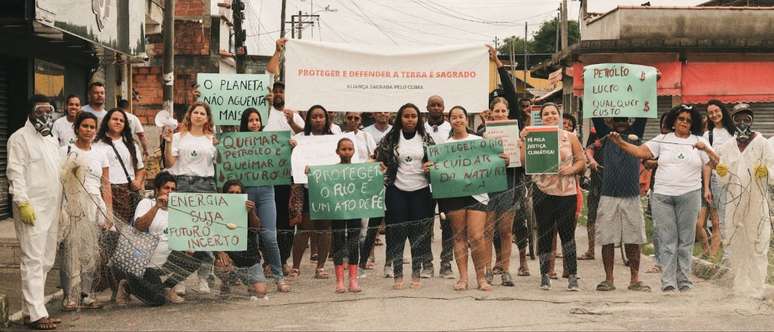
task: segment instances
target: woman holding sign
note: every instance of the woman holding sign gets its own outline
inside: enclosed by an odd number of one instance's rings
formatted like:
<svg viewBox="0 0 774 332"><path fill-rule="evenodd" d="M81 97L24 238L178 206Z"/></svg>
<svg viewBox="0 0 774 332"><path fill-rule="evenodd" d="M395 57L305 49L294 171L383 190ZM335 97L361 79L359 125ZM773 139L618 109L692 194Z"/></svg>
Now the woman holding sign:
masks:
<svg viewBox="0 0 774 332"><path fill-rule="evenodd" d="M211 110L208 104L201 102L196 102L190 106L181 125L179 133L174 133L168 128L164 129L164 140L166 141L164 157L170 173L176 177L178 191L192 193L207 193L216 192L214 175L215 171L214 165L216 153L216 148L214 144L213 125ZM207 279L211 273L212 267L212 262L214 258L210 253L199 271L199 291L203 293L209 293L210 291Z"/></svg>
<svg viewBox="0 0 774 332"><path fill-rule="evenodd" d="M717 163L719 157L701 136L701 115L693 107L682 105L672 109L665 121L673 128L673 132L655 138L639 147L624 141L616 131L607 136L625 152L635 157L646 160L658 158L658 171L655 176L655 182L651 199L651 208L659 244L659 263L662 264L661 287L664 292L688 291L694 286L689 278L692 261L692 251L695 238L695 225L701 204L702 176L709 177L711 173L711 166ZM704 200L711 201L711 193L708 180L704 183L705 193Z"/></svg>
<svg viewBox="0 0 774 332"><path fill-rule="evenodd" d="M540 263L541 283L540 288L546 290L551 288L549 269L552 247L552 240L555 228L558 232L562 243L565 265L568 271L568 289L572 291L578 291L576 251L575 238L577 193L576 182L577 175L585 170L585 154L576 135L559 127L558 132L559 161L558 172L554 174L536 174L532 176L536 187L533 198L538 227L538 250ZM542 123L546 126L560 126L561 114L556 104L546 103L542 107L540 112ZM526 158L525 146L523 137L534 127L527 127L522 133L522 140L520 147L522 161Z"/></svg>
<svg viewBox="0 0 774 332"><path fill-rule="evenodd" d="M412 281L410 287L414 289L421 287L420 278L420 271L422 267L422 260L431 249L423 246L423 237L427 236L428 224L433 222L433 202L426 173L430 170L425 147L436 144L426 131L417 106L408 102L399 109L394 126L382 140L376 152L376 160L382 163L386 170L385 175L387 215L387 249L389 257L393 257L394 289L403 289L403 251L407 238L411 245L412 267Z"/></svg>
<svg viewBox="0 0 774 332"><path fill-rule="evenodd" d="M317 265L315 275L315 279L326 279L330 277L323 267L328 258L331 242L331 224L327 221L317 220L313 222L310 217L309 210L309 206L308 189L305 185L302 193L295 191L291 192L291 205L302 200L302 219L293 243L293 266L291 274L293 277L300 275L300 264L312 232L317 232L319 237ZM309 136L332 135L331 126L331 120L328 112L322 105L314 105L307 111L304 131L296 136ZM292 147L296 143L291 143Z"/></svg>
<svg viewBox="0 0 774 332"><path fill-rule="evenodd" d="M245 191L248 195L248 199L255 203L256 212L262 223L262 227L259 234L261 246L264 256L272 271L272 276L275 280L279 292L288 292L290 289L289 284L285 281L282 267L281 258L277 235L277 215L274 188L271 186L259 186L257 187L246 187ZM260 113L256 108L246 108L242 115L240 123L240 132L260 132L263 128L263 122Z"/></svg>

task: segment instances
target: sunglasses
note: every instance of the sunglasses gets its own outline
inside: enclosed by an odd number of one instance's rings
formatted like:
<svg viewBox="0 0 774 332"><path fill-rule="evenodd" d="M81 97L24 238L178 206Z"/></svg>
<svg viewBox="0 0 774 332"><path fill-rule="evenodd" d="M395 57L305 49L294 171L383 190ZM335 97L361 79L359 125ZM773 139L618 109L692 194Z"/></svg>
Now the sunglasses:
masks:
<svg viewBox="0 0 774 332"><path fill-rule="evenodd" d="M677 120L680 121L690 124L692 123L692 119L689 117L677 117Z"/></svg>

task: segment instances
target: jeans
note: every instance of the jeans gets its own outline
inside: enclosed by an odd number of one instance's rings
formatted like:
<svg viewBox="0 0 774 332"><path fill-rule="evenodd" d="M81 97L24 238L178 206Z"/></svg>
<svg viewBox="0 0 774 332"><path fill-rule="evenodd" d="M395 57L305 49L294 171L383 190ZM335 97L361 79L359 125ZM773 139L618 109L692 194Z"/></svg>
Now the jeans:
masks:
<svg viewBox="0 0 774 332"><path fill-rule="evenodd" d="M261 251L265 260L271 267L273 278L277 281L283 280L284 276L282 270L282 266L279 247L277 239L277 215L274 191L273 186L261 186L257 187L249 187L245 188L249 200L253 201L256 205L257 214L261 221L261 228L259 242Z"/></svg>
<svg viewBox="0 0 774 332"><path fill-rule="evenodd" d="M433 222L433 202L429 187L410 192L404 192L394 186L389 186L386 191L386 201L389 218L387 220L387 247L388 255L393 258L393 270L395 279L403 279L403 253L406 239L410 241L412 260L412 278L419 279L422 265L429 250L425 246L429 243L426 238L430 236L429 230Z"/></svg>
<svg viewBox="0 0 774 332"><path fill-rule="evenodd" d="M130 273L126 273L128 284L128 291L145 304L151 306L159 306L166 303L165 288L171 288L183 281L200 267L201 263L200 259L205 259L205 252L197 252L190 256L183 252L177 251L172 251L168 257L167 262L160 268L146 268L142 278L137 277ZM165 281L161 282L161 276L168 275Z"/></svg>
<svg viewBox="0 0 774 332"><path fill-rule="evenodd" d="M348 264L353 265L359 263L359 237L361 229L361 219L353 219L349 220L331 220L331 226L333 234L333 249L334 265L342 265L345 254L348 258ZM367 257L369 253L363 253L363 256Z"/></svg>
<svg viewBox="0 0 774 332"><path fill-rule="evenodd" d="M248 267L240 267L234 266L234 270L226 272L216 269L215 273L217 276L224 284L229 285L233 281L239 280L244 284L248 286L258 283L265 283L266 279L262 268L262 264L260 262Z"/></svg>
<svg viewBox="0 0 774 332"><path fill-rule="evenodd" d="M294 226L289 226L289 211L290 189L290 185L279 185L274 187L274 196L276 211L276 218L277 240L280 256L281 265L287 264L288 257L291 257L292 252L291 252L294 240Z"/></svg>
<svg viewBox="0 0 774 332"><path fill-rule="evenodd" d="M692 252L695 236L695 228L699 210L701 205L701 190L695 190L679 196L671 196L654 193L651 201L655 230L659 238L659 262L662 267L661 281L662 285L662 290L668 287L679 289L693 287L689 277L691 272Z"/></svg>
<svg viewBox="0 0 774 332"><path fill-rule="evenodd" d="M577 274L576 247L575 240L576 216L575 212L577 203L576 196L558 196L548 195L537 189L534 194L535 210L538 227L538 252L540 260L540 269L541 275L548 273L550 260L549 259L552 249L552 243L554 235L554 230L558 232L562 245L562 252L564 256L563 262L567 272L571 275Z"/></svg>

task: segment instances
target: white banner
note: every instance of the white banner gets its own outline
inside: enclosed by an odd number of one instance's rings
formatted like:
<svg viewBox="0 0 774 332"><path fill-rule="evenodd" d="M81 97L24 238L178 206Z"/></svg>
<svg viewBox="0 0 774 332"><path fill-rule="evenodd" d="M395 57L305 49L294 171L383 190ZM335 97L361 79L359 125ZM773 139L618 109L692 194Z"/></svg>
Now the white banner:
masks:
<svg viewBox="0 0 774 332"><path fill-rule="evenodd" d="M346 134L329 135L309 136L297 135L292 138L296 141L296 145L291 154L291 170L294 184L306 184L308 180L305 171L307 166L318 166L331 165L340 163L340 158L336 153L336 148L340 139L346 137L352 139L356 152L357 150L357 141L352 133L344 133ZM352 162L356 163L361 161L356 154L352 157Z"/></svg>
<svg viewBox="0 0 774 332"><path fill-rule="evenodd" d="M446 111L455 105L462 105L472 114L488 109L489 62L487 49L483 44L450 46L418 49L409 47L381 48L369 45L353 45L315 42L298 40L289 40L286 45L285 56L285 99L287 108L304 112L313 105L318 104L333 112L355 111L362 112L397 112L398 108L408 102L415 103L424 113L428 97L438 95L444 98Z"/></svg>

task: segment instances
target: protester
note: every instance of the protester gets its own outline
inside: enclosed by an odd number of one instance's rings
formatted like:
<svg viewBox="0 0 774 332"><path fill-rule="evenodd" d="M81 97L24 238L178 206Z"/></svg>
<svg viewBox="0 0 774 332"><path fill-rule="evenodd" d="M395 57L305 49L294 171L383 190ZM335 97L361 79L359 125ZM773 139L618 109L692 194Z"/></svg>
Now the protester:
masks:
<svg viewBox="0 0 774 332"><path fill-rule="evenodd" d="M315 279L328 279L330 275L324 270L325 263L329 254L331 238L330 232L331 226L329 221L318 220L312 221L309 209L309 199L308 188L304 185L303 192L291 192L291 205L301 205L302 211L302 218L301 222L298 226L298 231L295 236L293 244L293 267L291 271L291 276L296 277L300 274L300 264L308 242L312 232L317 233L319 237L318 248L318 256L315 274ZM309 136L332 135L330 124L330 116L328 111L321 105L314 105L307 111L305 123L304 131L295 136ZM293 202L300 202L300 204Z"/></svg>
<svg viewBox="0 0 774 332"><path fill-rule="evenodd" d="M82 107L82 111L94 114L98 118L97 126L99 127L103 119L107 113L105 109L105 87L104 83L96 81L89 84L88 90L88 94L89 104Z"/></svg>
<svg viewBox="0 0 774 332"><path fill-rule="evenodd" d="M768 184L774 182L774 161L774 152L768 142L760 133L752 131L753 119L753 112L747 104L738 104L733 109L732 117L735 128L734 139L722 144L717 151L720 156L720 163L716 168L720 183L727 192L728 204L724 220L735 226L728 229L730 267L733 272L733 289L737 294L760 299L764 297L767 286L768 269L769 265L768 253L771 239L770 208L768 204Z"/></svg>
<svg viewBox="0 0 774 332"><path fill-rule="evenodd" d="M640 160L623 152L617 145L609 142L605 137L612 131L616 132L624 140L639 147L647 122L645 118L638 118L631 125L628 118L617 117L606 121L601 118L592 118L597 134L601 137L599 153L604 161L599 167L603 167L607 169L603 174L599 200L598 205L596 234L598 241L602 246L602 255L606 278L595 287L599 291L611 291L615 289L613 270L614 266L615 246L619 244L624 246L631 276L628 289L635 291L650 291L650 287L642 283L639 279L639 270L641 251L640 245L646 242L645 226L639 199L640 189L639 177L640 171Z"/></svg>
<svg viewBox="0 0 774 332"><path fill-rule="evenodd" d="M361 161L365 161L372 160L376 149L376 142L370 133L360 129L362 118L362 114L357 112L346 112L346 132L353 134L356 140L356 156Z"/></svg>
<svg viewBox="0 0 774 332"><path fill-rule="evenodd" d="M650 213L649 216L653 224L653 230L651 235L654 251L655 264L644 272L648 273L661 273L663 265L660 260L660 241L658 237L658 233L655 230L657 221L653 217L652 210L653 190L655 183L655 177L658 167L658 158L652 158L650 159L643 159L643 168L651 171L649 184L648 207L645 214ZM658 141L663 139L667 133L672 132L671 125L666 122L666 120L671 112L671 110L662 114L659 121L660 134L652 139Z"/></svg>
<svg viewBox="0 0 774 332"><path fill-rule="evenodd" d="M259 298L264 298L267 292L266 279L263 272L259 250L259 232L261 228L261 221L256 214L256 203L248 198L246 202L247 216L248 222L246 251L225 251L217 252L214 264L216 274L222 282L221 289L221 296L225 295L229 293L233 275L243 283L248 286L248 293ZM239 181L235 180L228 180L223 187L223 193L232 194L244 194L243 187Z"/></svg>
<svg viewBox="0 0 774 332"><path fill-rule="evenodd" d="M384 136L391 130L392 126L390 123L390 112L373 112L373 116L375 123L367 127L363 128L363 130L371 135L376 143L379 144Z"/></svg>
<svg viewBox="0 0 774 332"><path fill-rule="evenodd" d="M66 106L65 115L54 121L52 129L53 134L58 139L60 147L75 143L75 134L73 128L73 124L77 115L81 110L80 98L75 95L68 95L65 101Z"/></svg>
<svg viewBox="0 0 774 332"><path fill-rule="evenodd" d="M719 251L722 237L721 227L725 227L724 221L725 205L726 201L725 190L719 185L717 172L713 170L710 179L702 179L709 182L709 186L712 197L712 202L702 201L702 205L697 222L697 238L702 244L703 248L703 252L702 256L715 258ZM711 147L716 150L726 142L733 140L733 134L735 130L734 124L723 103L717 100L708 100L707 112L709 120L708 125L708 130L704 133L703 138L708 141ZM706 221L708 216L712 223L711 242L711 246L705 229Z"/></svg>
<svg viewBox="0 0 774 332"><path fill-rule="evenodd" d="M259 233L261 246L265 259L271 267L271 274L275 281L278 291L283 292L287 292L291 289L289 285L284 279L284 274L278 241L277 224L277 212L274 188L270 186L244 187L249 200L254 202L258 217L260 218L262 227ZM244 132L260 132L263 128L263 123L260 112L254 108L248 108L242 113L239 131Z"/></svg>
<svg viewBox="0 0 774 332"><path fill-rule="evenodd" d="M60 182L61 155L58 151L58 144L51 131L53 107L47 97L40 95L35 95L30 98L27 119L24 126L12 134L8 140L8 162L6 173L9 183L9 192L12 197L12 209L15 233L19 243L19 249L23 316L28 317L28 326L33 329L55 329L62 320L50 318L46 306L45 292L46 277L54 262L57 245L57 233L61 208L62 192Z"/></svg>
<svg viewBox="0 0 774 332"><path fill-rule="evenodd" d="M131 130L131 134L137 136L137 140L142 148L143 154L143 158L146 159L149 157L149 152L147 139L145 135L145 130L140 120L137 116L133 114L128 101L125 99L121 99L118 103L118 108L123 109L126 115L128 126Z"/></svg>
<svg viewBox="0 0 774 332"><path fill-rule="evenodd" d="M369 253L372 252L375 245L381 245L381 241L377 238L379 230L377 228L384 222L384 218L370 218L361 246L360 264L359 265L361 277L364 275L364 271L372 268L372 264L369 260ZM383 138L392 128L390 121L391 114L388 112L373 112L374 124L363 129L363 131L369 133L373 138L378 147ZM384 274L386 278L392 278L392 273L391 256L385 256Z"/></svg>
<svg viewBox="0 0 774 332"><path fill-rule="evenodd" d="M433 222L433 202L426 173L427 165L426 147L435 143L427 132L416 105L409 103L400 107L393 127L383 139L377 150L376 160L384 164L386 193L385 197L387 208L387 249L393 259L394 289L404 288L403 277L403 251L407 237L411 245L412 267L412 277L411 288L421 288L420 275L424 256L429 250L423 247L429 243L423 239L429 236L428 228Z"/></svg>
<svg viewBox="0 0 774 332"><path fill-rule="evenodd" d="M427 120L424 125L425 132L428 133L436 144L440 144L445 143L449 136L451 129L451 124L445 119L444 110L444 101L442 97L434 95L428 98L426 107L427 111ZM439 272L439 277L450 279L454 279L451 267L451 261L453 258L453 235L450 224L441 219L442 243L442 249L440 257L441 264ZM434 222L428 226L427 233L431 235L423 238L425 242L422 248L427 251L421 254L424 256L423 267L421 274L421 278L430 278L434 275L433 258L431 246ZM437 202L432 205L437 206Z"/></svg>
<svg viewBox="0 0 774 332"><path fill-rule="evenodd" d="M580 260L595 260L595 232L598 209L598 205L601 195L602 180L604 173L603 167L601 166L604 162L601 150L602 144L601 137L597 133L596 129L592 127L587 142L585 152L588 163L588 168L590 169L587 192L587 223L586 223L588 243L588 248L586 252L577 258Z"/></svg>
<svg viewBox="0 0 774 332"><path fill-rule="evenodd" d="M487 260L486 254L491 254L487 247L488 244L491 249L491 244L483 238L487 215L487 205L490 199L486 193L477 195L442 199L438 201L440 210L446 214L453 231L454 253L460 277L453 289L459 291L468 289L468 244L470 244L478 287L481 291L491 291L492 287L485 277L484 273ZM453 130L446 142L459 142L473 140L482 140L480 136L469 134L467 110L460 106L454 106L448 111ZM512 218L507 221L512 222Z"/></svg>
<svg viewBox="0 0 774 332"><path fill-rule="evenodd" d="M104 269L103 263L107 263L107 259L101 259L100 236L99 228L106 230L112 229L112 192L110 183L109 160L104 150L92 145L97 131L97 117L93 114L84 112L78 115L74 124L76 143L61 148L62 154L66 155L62 180L64 189L65 210L68 217L66 222L62 223L65 254L64 258L66 273L69 277L68 297L63 310L70 311L77 310L82 303L82 308L97 309L103 307L97 301L95 294L96 279L101 276L100 270ZM82 293L87 295L81 300Z"/></svg>
<svg viewBox="0 0 774 332"><path fill-rule="evenodd" d="M576 224L576 199L577 191L576 176L585 170L585 160L583 150L576 135L570 132L559 129L559 147L560 161L558 174L537 174L532 177L537 187L533 199L538 225L538 250L540 261L541 283L541 289L547 290L551 288L549 269L553 229L557 229L562 242L565 265L568 273L568 289L572 291L579 290L577 275L576 251L574 235ZM558 126L561 117L558 107L552 103L546 103L541 108L540 114L543 124L547 126ZM523 138L520 147L522 160L526 157ZM528 128L522 134L522 138L529 132Z"/></svg>
<svg viewBox="0 0 774 332"><path fill-rule="evenodd" d="M190 106L180 127L180 131L174 134L169 128L165 128L164 139L166 143L164 156L170 173L176 177L177 191L191 193L215 193L214 163L216 154L216 149L214 145L213 124L210 106L202 102L196 102ZM211 253L204 256L205 258L198 273L199 277L198 291L202 293L210 293L210 288L207 280L211 273L211 263L214 258ZM177 291L184 293L182 283Z"/></svg>
<svg viewBox="0 0 774 332"><path fill-rule="evenodd" d="M335 293L343 293L347 290L356 293L361 291L358 281L359 243L361 219L351 219L349 220L336 220L331 222L333 234L333 252L335 268L336 282ZM341 164L351 164L355 149L353 141L348 138L341 138L337 144L336 153L339 155ZM344 265L343 261L346 253L348 264L349 284L345 290L344 281ZM369 253L362 253L366 255Z"/></svg>
<svg viewBox="0 0 774 332"><path fill-rule="evenodd" d="M710 165L717 162L718 156L701 136L701 115L693 107L682 105L672 109L665 121L673 127L674 132L654 139L638 147L625 141L616 131L607 136L625 152L639 159L649 159L658 158L659 169L655 176L655 183L651 203L655 229L658 234L660 251L658 262L662 265L661 288L663 292L688 291L694 286L689 278L691 268L692 250L695 237L695 225L701 203L702 173L706 176L710 175ZM709 188L705 188L708 195L703 198L710 201Z"/></svg>

